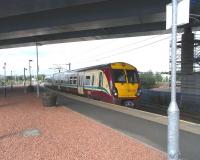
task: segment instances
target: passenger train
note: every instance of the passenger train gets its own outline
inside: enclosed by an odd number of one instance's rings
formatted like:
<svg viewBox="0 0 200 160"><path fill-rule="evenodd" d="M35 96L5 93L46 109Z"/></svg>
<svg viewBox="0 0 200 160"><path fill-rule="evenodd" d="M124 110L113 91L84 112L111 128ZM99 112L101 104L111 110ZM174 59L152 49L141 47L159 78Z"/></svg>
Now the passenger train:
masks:
<svg viewBox="0 0 200 160"><path fill-rule="evenodd" d="M128 106L134 106L136 100L140 97L141 93L141 86L139 76L136 68L129 64L121 62L115 62L117 63L112 63L101 65L85 68L80 69L72 71L58 73L51 75L53 76L45 78L45 86L50 88L67 92L74 94L85 96L90 98L106 102L116 104Z"/></svg>

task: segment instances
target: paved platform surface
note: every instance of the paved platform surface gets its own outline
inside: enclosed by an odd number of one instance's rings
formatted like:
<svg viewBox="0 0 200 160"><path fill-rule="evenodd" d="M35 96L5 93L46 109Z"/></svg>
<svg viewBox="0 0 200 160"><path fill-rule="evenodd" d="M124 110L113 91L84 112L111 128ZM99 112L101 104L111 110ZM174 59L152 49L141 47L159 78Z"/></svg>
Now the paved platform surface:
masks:
<svg viewBox="0 0 200 160"><path fill-rule="evenodd" d="M87 99L88 98L80 97L63 93L60 93L59 102L60 103L71 109L95 120L131 137L139 140L164 152L168 151L167 150L167 117L149 113L147 113L119 106L106 104L105 103ZM200 125L184 121L180 121L180 143L181 155L182 159L187 160L200 160Z"/></svg>
<svg viewBox="0 0 200 160"><path fill-rule="evenodd" d="M78 113L71 110L67 104L67 108L62 106L49 108L42 106L41 98L38 98L32 94L23 95L23 91L15 93L9 94L7 98L0 96L0 160L43 160L41 159L48 160L85 160L83 159L99 160L163 160L167 158L165 153L145 144L138 140L127 136L111 128L101 124Z"/></svg>

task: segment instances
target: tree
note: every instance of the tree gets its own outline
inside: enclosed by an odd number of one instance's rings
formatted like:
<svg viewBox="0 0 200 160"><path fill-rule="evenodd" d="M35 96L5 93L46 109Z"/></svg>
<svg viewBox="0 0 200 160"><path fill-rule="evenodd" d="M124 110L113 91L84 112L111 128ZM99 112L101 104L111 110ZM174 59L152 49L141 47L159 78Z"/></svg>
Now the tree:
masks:
<svg viewBox="0 0 200 160"><path fill-rule="evenodd" d="M43 74L39 74L38 76L38 80L42 82L44 81L45 77L45 75Z"/></svg>
<svg viewBox="0 0 200 160"><path fill-rule="evenodd" d="M156 82L162 82L163 80L163 78L160 73L157 72L155 75L155 78Z"/></svg>
<svg viewBox="0 0 200 160"><path fill-rule="evenodd" d="M155 87L156 83L156 81L154 75L152 71L147 71L149 72L141 73L140 76L142 84L143 89L144 88L148 88L149 89Z"/></svg>

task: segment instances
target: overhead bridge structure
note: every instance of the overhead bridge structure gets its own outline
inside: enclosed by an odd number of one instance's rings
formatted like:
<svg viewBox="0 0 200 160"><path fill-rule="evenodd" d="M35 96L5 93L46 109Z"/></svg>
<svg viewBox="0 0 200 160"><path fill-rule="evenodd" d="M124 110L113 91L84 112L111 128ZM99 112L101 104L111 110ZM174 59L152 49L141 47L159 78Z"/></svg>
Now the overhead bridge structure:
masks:
<svg viewBox="0 0 200 160"><path fill-rule="evenodd" d="M0 9L0 48L5 48L12 47L33 45L37 42L44 44L67 42L97 39L114 38L120 37L135 36L148 35L162 33L166 33L165 26L165 16L166 4L170 3L170 0L115 0L61 0L57 1L53 0L36 0L32 1L22 0L8 0L1 2ZM195 22L195 27L198 23L198 17L194 17L200 13L200 3L195 0L191 1L191 13Z"/></svg>

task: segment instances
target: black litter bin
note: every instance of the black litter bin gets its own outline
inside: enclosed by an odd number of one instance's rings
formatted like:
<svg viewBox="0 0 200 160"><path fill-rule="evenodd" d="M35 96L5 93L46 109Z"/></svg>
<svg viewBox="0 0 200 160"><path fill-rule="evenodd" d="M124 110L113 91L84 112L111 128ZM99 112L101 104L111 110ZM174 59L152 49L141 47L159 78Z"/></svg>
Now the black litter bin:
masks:
<svg viewBox="0 0 200 160"><path fill-rule="evenodd" d="M49 107L54 106L56 106L57 96L56 94L50 93L44 93L42 98L43 104L43 106Z"/></svg>

